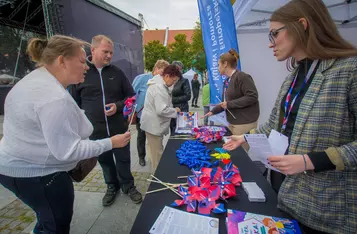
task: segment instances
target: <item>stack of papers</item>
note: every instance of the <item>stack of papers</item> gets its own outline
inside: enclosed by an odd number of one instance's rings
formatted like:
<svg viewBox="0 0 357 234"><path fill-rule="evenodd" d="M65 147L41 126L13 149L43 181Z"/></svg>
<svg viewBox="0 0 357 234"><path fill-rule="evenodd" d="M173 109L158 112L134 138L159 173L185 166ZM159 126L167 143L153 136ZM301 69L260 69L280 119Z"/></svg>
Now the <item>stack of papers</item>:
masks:
<svg viewBox="0 0 357 234"><path fill-rule="evenodd" d="M265 202L266 200L264 192L261 189L255 182L243 182L242 184L243 188L247 194L250 202Z"/></svg>
<svg viewBox="0 0 357 234"><path fill-rule="evenodd" d="M162 211L152 227L149 232L151 234L218 234L219 228L219 219L200 215L186 212L182 211L166 206Z"/></svg>

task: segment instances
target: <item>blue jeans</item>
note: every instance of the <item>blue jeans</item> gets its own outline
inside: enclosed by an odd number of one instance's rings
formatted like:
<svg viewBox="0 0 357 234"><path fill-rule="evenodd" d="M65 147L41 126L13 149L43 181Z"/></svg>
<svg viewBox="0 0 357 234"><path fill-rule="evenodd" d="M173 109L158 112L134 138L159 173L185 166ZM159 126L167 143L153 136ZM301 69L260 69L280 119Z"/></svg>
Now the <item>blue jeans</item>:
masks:
<svg viewBox="0 0 357 234"><path fill-rule="evenodd" d="M34 230L33 230L35 234L70 234L70 225L73 213L74 195L74 189L71 177L69 176L67 172L58 172L56 173L41 177L25 178L17 178L0 175L0 183L6 188L12 192L22 201L35 211L37 218L37 223Z"/></svg>

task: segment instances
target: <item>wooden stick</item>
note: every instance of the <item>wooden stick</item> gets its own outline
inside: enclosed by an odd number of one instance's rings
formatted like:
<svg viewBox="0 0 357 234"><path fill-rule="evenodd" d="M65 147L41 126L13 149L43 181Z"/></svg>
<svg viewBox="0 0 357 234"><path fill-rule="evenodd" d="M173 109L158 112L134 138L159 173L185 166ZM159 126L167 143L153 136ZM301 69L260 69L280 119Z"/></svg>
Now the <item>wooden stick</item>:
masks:
<svg viewBox="0 0 357 234"><path fill-rule="evenodd" d="M136 110L137 105L135 105L134 108L133 113L132 111L131 119L128 126L128 132L129 130L129 129L132 123L134 116L134 114Z"/></svg>
<svg viewBox="0 0 357 234"><path fill-rule="evenodd" d="M153 175L150 176L152 177L163 184L166 188L167 187L173 192L182 198L184 197L176 191L176 190L169 186L165 183L160 180Z"/></svg>
<svg viewBox="0 0 357 234"><path fill-rule="evenodd" d="M169 188L167 187L163 188L150 191L147 191L146 194L154 193L157 192L161 191L166 190Z"/></svg>
<svg viewBox="0 0 357 234"><path fill-rule="evenodd" d="M161 184L163 183L160 182L155 180L147 179L147 181L156 183ZM170 186L178 185L182 185L180 184L178 184L164 183Z"/></svg>
<svg viewBox="0 0 357 234"><path fill-rule="evenodd" d="M180 179L184 179L189 177L187 176L179 176L176 178Z"/></svg>
<svg viewBox="0 0 357 234"><path fill-rule="evenodd" d="M227 110L231 115L235 120L236 118L231 111L227 108L226 107ZM216 96L217 99L221 102L222 102L218 96Z"/></svg>

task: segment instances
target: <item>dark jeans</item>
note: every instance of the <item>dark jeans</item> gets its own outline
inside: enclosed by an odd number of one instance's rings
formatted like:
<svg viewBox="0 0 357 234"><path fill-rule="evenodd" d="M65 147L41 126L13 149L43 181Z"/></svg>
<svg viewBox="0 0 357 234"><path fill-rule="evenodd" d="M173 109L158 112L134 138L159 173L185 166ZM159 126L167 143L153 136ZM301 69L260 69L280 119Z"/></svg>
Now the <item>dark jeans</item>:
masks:
<svg viewBox="0 0 357 234"><path fill-rule="evenodd" d="M210 107L209 109L209 106L204 106L204 115L206 115L209 111ZM208 117L204 117L204 125L207 126L208 124L208 120L209 118Z"/></svg>
<svg viewBox="0 0 357 234"><path fill-rule="evenodd" d="M37 218L37 223L34 230L35 234L70 234L70 225L73 213L74 195L74 190L72 180L67 172L58 172L53 174L41 177L25 178L16 178L0 175L0 183L6 188L12 192L22 201L35 211Z"/></svg>
<svg viewBox="0 0 357 234"><path fill-rule="evenodd" d="M115 185L118 189L121 188L124 193L127 193L129 189L134 185L134 179L131 172L130 143L128 145L122 148L116 148L106 152L102 154L98 157L98 161L102 167L105 183L108 185ZM114 158L113 156L114 153ZM115 157L115 162L114 160Z"/></svg>
<svg viewBox="0 0 357 234"><path fill-rule="evenodd" d="M137 149L139 158L143 158L144 159L146 155L146 151L145 147L146 143L146 136L145 131L141 130L140 127L140 118L137 117L136 127L137 131Z"/></svg>

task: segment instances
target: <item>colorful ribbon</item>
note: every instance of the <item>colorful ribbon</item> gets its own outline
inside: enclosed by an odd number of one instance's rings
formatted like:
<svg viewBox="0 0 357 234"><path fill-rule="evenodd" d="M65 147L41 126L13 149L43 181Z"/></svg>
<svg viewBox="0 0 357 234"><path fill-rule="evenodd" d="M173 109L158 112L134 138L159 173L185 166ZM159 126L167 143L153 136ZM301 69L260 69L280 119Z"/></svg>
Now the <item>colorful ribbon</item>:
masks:
<svg viewBox="0 0 357 234"><path fill-rule="evenodd" d="M218 160L230 160L230 156L228 152L222 148L215 148L215 149L218 153L211 154L211 156L217 159Z"/></svg>
<svg viewBox="0 0 357 234"><path fill-rule="evenodd" d="M192 133L195 138L201 142L209 143L218 141L222 139L222 138L226 133L226 129L222 127L217 127L203 126L205 127L195 128L194 128Z"/></svg>
<svg viewBox="0 0 357 234"><path fill-rule="evenodd" d="M174 200L176 201L170 205L177 206L187 205L186 209L189 212L195 212L197 208L199 214L205 215L209 215L211 211L214 213L222 213L226 212L224 204L216 202L221 198L225 200L234 196L236 196L236 191L235 186L239 186L242 181L240 175L238 168L230 162L222 169L221 167L213 168L207 168L205 167L200 170L191 169L193 175L187 177L188 190L180 185L178 192L183 196L183 200Z"/></svg>
<svg viewBox="0 0 357 234"><path fill-rule="evenodd" d="M181 145L180 149L176 151L176 156L179 160L179 164L188 166L191 170L193 168L200 169L203 167L213 167L218 166L219 162L220 161L216 161L213 163L211 163L211 158L209 154L211 151L204 146L201 142L195 141L186 141L185 143Z"/></svg>
<svg viewBox="0 0 357 234"><path fill-rule="evenodd" d="M136 96L132 96L134 97L131 97L125 100L124 104L123 113L124 117L127 117L131 115L134 109L134 107L136 100Z"/></svg>

